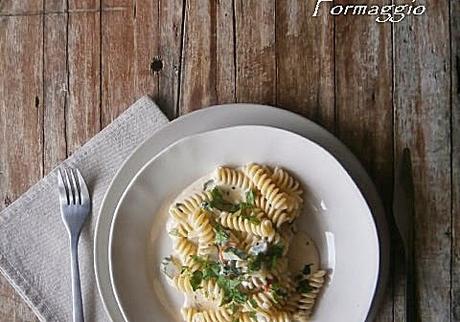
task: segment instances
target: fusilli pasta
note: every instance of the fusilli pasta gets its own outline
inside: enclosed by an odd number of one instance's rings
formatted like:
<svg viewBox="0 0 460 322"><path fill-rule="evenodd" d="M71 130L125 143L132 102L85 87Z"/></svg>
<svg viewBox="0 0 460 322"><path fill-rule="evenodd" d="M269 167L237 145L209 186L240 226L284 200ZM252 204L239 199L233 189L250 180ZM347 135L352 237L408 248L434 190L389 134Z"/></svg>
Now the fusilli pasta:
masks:
<svg viewBox="0 0 460 322"><path fill-rule="evenodd" d="M290 272L287 257L288 248L292 235L293 222L302 211L303 199L303 190L300 182L279 166L271 169L267 166L252 163L240 169L220 166L215 172L213 178L204 183L203 190L188 197L171 206L169 210L173 226L168 230L173 242L174 256L167 257L162 261L162 265L175 265L171 268L163 270L177 290L195 299L180 311L185 322L289 322L298 322L307 321L311 315L316 301L325 281L326 272L322 270L311 271L309 262L301 272Z"/></svg>

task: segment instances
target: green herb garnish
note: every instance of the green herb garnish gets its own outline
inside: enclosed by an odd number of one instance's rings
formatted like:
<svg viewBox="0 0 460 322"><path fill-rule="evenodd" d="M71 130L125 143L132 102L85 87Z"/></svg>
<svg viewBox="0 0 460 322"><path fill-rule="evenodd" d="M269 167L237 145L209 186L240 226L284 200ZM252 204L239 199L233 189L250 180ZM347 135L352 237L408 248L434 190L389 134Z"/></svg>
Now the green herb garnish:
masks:
<svg viewBox="0 0 460 322"><path fill-rule="evenodd" d="M228 212L233 213L239 210L239 205L230 203L224 199L220 190L216 187L215 187L211 190L211 194L212 198L208 205L212 208L220 209L219 210Z"/></svg>
<svg viewBox="0 0 460 322"><path fill-rule="evenodd" d="M257 225L261 223L260 219L253 215L251 215L241 214L241 217L248 220L249 222Z"/></svg>
<svg viewBox="0 0 460 322"><path fill-rule="evenodd" d="M254 207L255 205L255 194L253 190L251 189L246 192L246 204L250 206L250 207Z"/></svg>
<svg viewBox="0 0 460 322"><path fill-rule="evenodd" d="M221 268L219 263L215 261L208 260L199 256L193 255L192 259L201 265L202 279L204 280L208 280L212 278L216 278L220 275L219 274Z"/></svg>
<svg viewBox="0 0 460 322"><path fill-rule="evenodd" d="M239 287L241 283L241 281L237 279L233 279L227 278L223 276L219 276L217 280L218 286L223 290L224 294L221 305L224 305L233 302L241 304L247 301L248 297L245 293L241 291Z"/></svg>
<svg viewBox="0 0 460 322"><path fill-rule="evenodd" d="M200 288L200 285L203 279L203 274L202 272L198 270L193 272L191 277L190 279L190 283L192 287L193 291L195 291Z"/></svg>
<svg viewBox="0 0 460 322"><path fill-rule="evenodd" d="M222 245L226 243L229 239L229 234L225 228L220 224L219 223L215 223L214 225L215 235L215 241L217 244Z"/></svg>
<svg viewBox="0 0 460 322"><path fill-rule="evenodd" d="M249 259L248 266L249 271L256 271L260 270L263 266L270 270L274 268L277 264L277 260L282 257L284 248L283 244L276 244L269 247L265 253L259 253L255 256Z"/></svg>

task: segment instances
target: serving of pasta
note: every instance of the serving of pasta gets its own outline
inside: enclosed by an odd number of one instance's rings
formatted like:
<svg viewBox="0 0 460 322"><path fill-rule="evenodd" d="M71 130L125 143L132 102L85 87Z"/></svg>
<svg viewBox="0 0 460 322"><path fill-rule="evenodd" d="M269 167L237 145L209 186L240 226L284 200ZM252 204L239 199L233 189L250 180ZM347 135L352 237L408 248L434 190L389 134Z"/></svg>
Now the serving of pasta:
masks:
<svg viewBox="0 0 460 322"><path fill-rule="evenodd" d="M318 263L307 263L292 266L288 254L290 245L295 240L296 230L295 219L303 212L303 187L290 173L279 167L271 168L265 165L252 163L241 168L219 167L215 172L179 198L169 207L168 233L173 242L173 253L162 260L161 269L171 284L185 295L185 302L181 312L185 322L222 322L271 321L275 322L308 321L312 315L316 300L322 290L326 276L325 270L319 269Z"/></svg>

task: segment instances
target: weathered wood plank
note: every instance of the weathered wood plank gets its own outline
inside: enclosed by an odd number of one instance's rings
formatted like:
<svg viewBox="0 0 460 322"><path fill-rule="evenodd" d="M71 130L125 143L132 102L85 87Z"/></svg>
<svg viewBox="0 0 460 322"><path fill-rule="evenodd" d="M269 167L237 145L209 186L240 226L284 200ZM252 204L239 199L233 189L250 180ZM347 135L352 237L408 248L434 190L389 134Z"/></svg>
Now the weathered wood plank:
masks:
<svg viewBox="0 0 460 322"><path fill-rule="evenodd" d="M394 25L395 83L395 150L398 156L406 145L411 149L416 197L416 224L415 233L416 265L418 289L418 311L422 321L449 321L451 316L451 278L450 273L451 265L451 193L450 90L449 2L445 0L436 2L420 1L416 3L427 5L427 14L420 16L409 16L401 22ZM403 321L401 306L395 302L395 321Z"/></svg>
<svg viewBox="0 0 460 322"><path fill-rule="evenodd" d="M43 75L44 101L44 156L43 160L44 164L44 173L48 173L53 168L61 161L66 158L65 112L68 101L67 66L67 14L50 14L44 16L44 71Z"/></svg>
<svg viewBox="0 0 460 322"><path fill-rule="evenodd" d="M102 85L102 100L101 113L102 126L104 127L119 115L128 105L134 101L132 90L134 75L134 39L133 12L124 8L122 11L110 11L102 13ZM108 4L105 0L103 6L111 5L112 1Z"/></svg>
<svg viewBox="0 0 460 322"><path fill-rule="evenodd" d="M152 31L158 20L158 7L149 2L137 3L134 11L134 6L127 9L112 11L103 11L102 16L102 98L102 126L107 125L122 112L141 95L156 95L158 88L158 80L150 72L150 65L153 54L157 51L158 41L158 34ZM117 6L123 4L116 2Z"/></svg>
<svg viewBox="0 0 460 322"><path fill-rule="evenodd" d="M134 61L133 68L133 100L145 95L156 96L158 92L158 76L153 74L151 66L154 57L158 55L158 47L160 36L158 31L159 15L158 1L135 1L132 8L133 12L132 18L134 30L133 29L134 49L132 60Z"/></svg>
<svg viewBox="0 0 460 322"><path fill-rule="evenodd" d="M253 102L276 105L276 81L275 32L275 0L235 0L236 34L236 93L237 101L242 102Z"/></svg>
<svg viewBox="0 0 460 322"><path fill-rule="evenodd" d="M94 11L95 10L99 10L101 6L100 0L68 0L69 11L88 10ZM55 0L53 1L57 1L59 0Z"/></svg>
<svg viewBox="0 0 460 322"><path fill-rule="evenodd" d="M208 1L188 1L186 10L182 73L181 72L180 114L214 104L231 102L235 101L235 84L233 26L233 0L218 1L210 0Z"/></svg>
<svg viewBox="0 0 460 322"><path fill-rule="evenodd" d="M451 8L450 12L451 24L451 70L452 84L451 88L452 92L452 122L451 126L452 148L452 220L453 224L452 231L453 236L452 255L452 266L451 270L452 274L451 307L451 321L460 321L460 2L453 0L450 3Z"/></svg>
<svg viewBox="0 0 460 322"><path fill-rule="evenodd" d="M18 15L28 13L38 13L43 11L43 0L24 0L20 1L14 0L2 0L0 3L0 15Z"/></svg>
<svg viewBox="0 0 460 322"><path fill-rule="evenodd" d="M99 0L102 1L102 8L125 8L129 7L134 6L136 5L138 1L136 0ZM142 6L143 5L149 1L140 1Z"/></svg>
<svg viewBox="0 0 460 322"><path fill-rule="evenodd" d="M179 91L181 60L182 36L182 29L184 16L183 0L171 0L169 1L159 1L159 15L158 28L160 36L158 47L159 60L162 64L162 68L158 73L159 82L158 95L154 97L159 105L170 119L178 115L177 107L178 108Z"/></svg>
<svg viewBox="0 0 460 322"><path fill-rule="evenodd" d="M276 2L276 30L277 74L277 102L279 106L301 114L321 124L330 130L334 130L335 113L334 104L334 21L327 11L327 6L322 6L318 13L318 17L311 17L315 7L315 1L293 0Z"/></svg>
<svg viewBox="0 0 460 322"><path fill-rule="evenodd" d="M67 6L67 0L41 0L44 1L45 7L45 12L49 13L50 12L62 12L62 13L66 10Z"/></svg>
<svg viewBox="0 0 460 322"><path fill-rule="evenodd" d="M361 161L376 184L387 210L391 210L393 163L393 132L392 81L391 24L377 24L375 17L337 16L336 21L335 49L336 105L336 132L339 137ZM378 321L393 321L392 290L389 286L378 316ZM369 1L368 5L376 4L381 5L381 1ZM339 1L338 4L347 4L347 1Z"/></svg>
<svg viewBox="0 0 460 322"><path fill-rule="evenodd" d="M0 136L0 210L7 206L24 192L42 176L42 154L43 148L42 133L43 127L42 120L43 114L42 59L43 55L42 46L42 18L38 16L25 16L21 17L0 17L0 79ZM15 292L5 279L0 277L0 321L35 321L34 316L25 304Z"/></svg>
<svg viewBox="0 0 460 322"><path fill-rule="evenodd" d="M97 12L79 12L69 14L68 39L68 64L69 74L68 105L66 111L66 125L67 151L69 155L79 147L99 132L100 128L100 50L100 14Z"/></svg>

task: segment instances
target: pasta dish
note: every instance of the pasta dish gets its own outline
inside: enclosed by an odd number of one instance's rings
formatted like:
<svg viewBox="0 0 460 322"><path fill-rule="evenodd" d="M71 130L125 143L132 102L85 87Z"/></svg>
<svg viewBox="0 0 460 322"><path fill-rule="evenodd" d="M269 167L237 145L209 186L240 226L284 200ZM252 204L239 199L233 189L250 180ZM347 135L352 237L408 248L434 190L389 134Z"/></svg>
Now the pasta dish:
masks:
<svg viewBox="0 0 460 322"><path fill-rule="evenodd" d="M191 322L271 322L308 321L312 315L317 298L320 294L326 278L326 271L319 268L319 257L313 241L299 233L295 218L303 214L304 192L300 183L287 171L280 167L271 168L265 165L252 163L240 168L220 167L211 175L196 182L186 189L169 208L168 233L173 242L173 253L162 260L161 269L173 287L185 295L185 302L181 311L184 321ZM299 256L290 256L297 252Z"/></svg>

